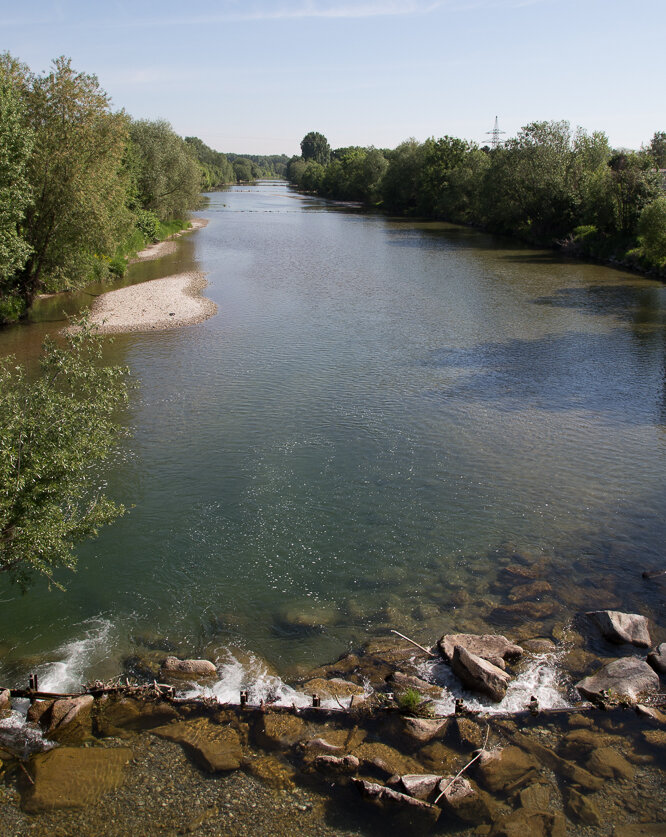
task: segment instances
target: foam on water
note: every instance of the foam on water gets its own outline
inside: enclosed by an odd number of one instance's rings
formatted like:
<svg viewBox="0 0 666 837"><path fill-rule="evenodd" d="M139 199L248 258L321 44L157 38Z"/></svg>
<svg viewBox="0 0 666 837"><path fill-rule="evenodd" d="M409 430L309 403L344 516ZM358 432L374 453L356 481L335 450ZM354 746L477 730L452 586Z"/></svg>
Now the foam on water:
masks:
<svg viewBox="0 0 666 837"><path fill-rule="evenodd" d="M15 707L9 715L0 721L0 745L22 758L26 758L31 754L49 749L56 745L44 738L41 728L26 724L26 713L30 702L26 701L14 701Z"/></svg>
<svg viewBox="0 0 666 837"><path fill-rule="evenodd" d="M82 638L63 644L52 653L54 660L41 664L36 670L39 680L39 689L45 691L60 692L77 691L88 677L88 673L94 665L108 655L112 622L102 617L83 623L87 626Z"/></svg>

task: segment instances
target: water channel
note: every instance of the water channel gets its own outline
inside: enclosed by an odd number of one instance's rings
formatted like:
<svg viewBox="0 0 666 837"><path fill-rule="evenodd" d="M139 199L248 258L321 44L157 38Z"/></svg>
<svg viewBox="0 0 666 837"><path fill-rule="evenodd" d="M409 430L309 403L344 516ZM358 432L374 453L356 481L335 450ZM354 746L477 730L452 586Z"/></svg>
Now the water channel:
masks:
<svg viewBox="0 0 666 837"><path fill-rule="evenodd" d="M13 686L38 669L43 683L63 688L121 672L132 655L166 650L228 661L229 689L242 684L246 655L261 657L286 680L394 627L427 644L445 632L497 630L547 636L581 610L609 606L650 616L658 642L664 639L663 591L641 578L643 569L663 568L666 533L666 289L661 283L595 264L580 263L456 226L394 219L354 211L293 192L283 183L267 183L212 193L204 213L210 225L179 240L177 253L131 267L125 284L192 269L205 271L219 314L204 323L180 330L117 336L108 349L107 360L128 365L137 386L124 418L132 433L99 474L113 496L130 508L126 516L78 549L78 572L63 577L64 594L38 582L25 597L3 585L0 613L0 682ZM540 559L548 606L519 614L499 570L513 552ZM43 335L61 327L63 300L59 296L38 307L33 324L0 332L0 352L34 359ZM66 303L72 309L103 289L91 288Z"/></svg>

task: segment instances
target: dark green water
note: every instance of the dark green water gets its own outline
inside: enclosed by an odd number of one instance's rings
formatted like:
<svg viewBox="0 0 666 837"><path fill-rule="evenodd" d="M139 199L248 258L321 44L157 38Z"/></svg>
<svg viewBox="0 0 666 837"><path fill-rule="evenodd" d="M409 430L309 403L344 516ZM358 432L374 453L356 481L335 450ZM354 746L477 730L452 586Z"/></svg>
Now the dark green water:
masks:
<svg viewBox="0 0 666 837"><path fill-rule="evenodd" d="M108 358L129 365L139 386L126 419L133 433L104 475L111 493L133 510L79 551L79 569L62 593L38 585L23 598L2 587L0 679L20 681L38 665L49 684L72 685L84 678L117 674L125 655L166 636L179 653L218 655L239 646L264 658L284 675L326 661L389 625L428 643L445 631L499 627L508 633L526 620L503 617L494 609L509 601L498 570L508 544L545 559L543 576L552 586L552 614L536 621L533 633L541 636L582 609L608 605L647 614L661 632L663 592L640 577L642 569L664 565L666 478L666 289L659 283L591 264L581 264L445 224L406 222L343 211L272 184L211 194L206 228L180 240L177 254L132 268L129 282L194 268L206 271L219 314L202 324L177 331L116 337ZM53 321L0 333L0 351L29 357ZM42 316L57 321L62 305L59 299L42 308ZM311 616L324 628L297 627Z"/></svg>

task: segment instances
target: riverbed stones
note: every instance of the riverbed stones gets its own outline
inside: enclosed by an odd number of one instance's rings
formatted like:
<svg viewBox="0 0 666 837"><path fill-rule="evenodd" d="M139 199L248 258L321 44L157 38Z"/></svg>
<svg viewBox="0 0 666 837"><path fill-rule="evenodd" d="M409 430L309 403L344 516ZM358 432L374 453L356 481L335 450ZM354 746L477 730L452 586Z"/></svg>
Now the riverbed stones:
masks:
<svg viewBox="0 0 666 837"><path fill-rule="evenodd" d="M358 758L352 755L337 756L328 754L316 756L312 763L315 769L320 772L329 775L342 775L355 773L360 768L360 762Z"/></svg>
<svg viewBox="0 0 666 837"><path fill-rule="evenodd" d="M666 675L666 643L662 643L647 655L647 663L659 674Z"/></svg>
<svg viewBox="0 0 666 837"><path fill-rule="evenodd" d="M535 581L523 584L519 584L512 588L507 596L510 602L521 602L536 599L552 590L551 584L544 580L535 580Z"/></svg>
<svg viewBox="0 0 666 837"><path fill-rule="evenodd" d="M286 764L274 755L270 754L265 754L249 760L244 765L245 770L268 786L278 790L293 790L295 787L296 770L290 765Z"/></svg>
<svg viewBox="0 0 666 837"><path fill-rule="evenodd" d="M509 793L528 783L537 775L538 763L532 756L516 746L508 746L503 748L490 751L483 751L477 763L476 774L484 786L492 793Z"/></svg>
<svg viewBox="0 0 666 837"><path fill-rule="evenodd" d="M314 678L304 683L297 690L310 695L315 694L324 699L338 698L343 699L353 696L360 696L364 694L364 688L361 686L350 681L339 678Z"/></svg>
<svg viewBox="0 0 666 837"><path fill-rule="evenodd" d="M564 816L561 812L537 811L525 809L520 809L499 819L492 827L489 837L540 837L566 837L566 821Z"/></svg>
<svg viewBox="0 0 666 837"><path fill-rule="evenodd" d="M492 820L497 807L491 797L475 788L469 780L463 777L450 777L446 776L439 782L438 790L441 795L438 803L443 810L454 815L463 822L472 823L488 822Z"/></svg>
<svg viewBox="0 0 666 837"><path fill-rule="evenodd" d="M434 796L440 782L444 777L440 774L427 774L409 774L393 777L387 781L387 785L398 791L423 801L430 801Z"/></svg>
<svg viewBox="0 0 666 837"><path fill-rule="evenodd" d="M587 770L594 774L603 778L632 780L635 774L635 770L631 764L618 752L610 747L603 747L593 750L589 758L586 763Z"/></svg>
<svg viewBox="0 0 666 837"><path fill-rule="evenodd" d="M443 733L448 723L447 719L424 718L405 716L398 716L389 726L390 734L397 739L399 743L407 747L414 748L426 744Z"/></svg>
<svg viewBox="0 0 666 837"><path fill-rule="evenodd" d="M447 730L447 742L452 744L456 748L465 752L478 749L482 747L484 740L484 733L478 723L469 718L454 715L450 720Z"/></svg>
<svg viewBox="0 0 666 837"><path fill-rule="evenodd" d="M536 637L523 641L522 646L525 650L535 654L548 653L555 651L557 647L553 641L544 637Z"/></svg>
<svg viewBox="0 0 666 837"><path fill-rule="evenodd" d="M418 754L418 759L428 770L441 772L443 775L447 775L459 765L460 761L460 754L440 741L436 740L431 742L419 750Z"/></svg>
<svg viewBox="0 0 666 837"><path fill-rule="evenodd" d="M594 801L589 797L572 788L568 790L568 795L566 808L568 816L575 822L579 822L589 826L598 826L602 824L602 819L598 809Z"/></svg>
<svg viewBox="0 0 666 837"><path fill-rule="evenodd" d="M405 674L401 672L397 671L389 675L386 680L387 685L398 695L404 694L407 690L415 690L423 697L427 697L436 700L441 699L443 695L443 690L439 687L414 675Z"/></svg>
<svg viewBox="0 0 666 837"><path fill-rule="evenodd" d="M105 793L118 787L124 782L124 767L132 759L132 750L125 747L116 748L82 747L59 747L31 758L28 768L34 782L23 793L22 806L25 811L32 814L47 812L54 809L83 807L95 802Z"/></svg>
<svg viewBox="0 0 666 837"><path fill-rule="evenodd" d="M316 602L308 599L297 602L291 603L279 611L277 615L277 620L280 626L287 631L298 633L316 632L332 626L339 620L339 611L333 603Z"/></svg>
<svg viewBox="0 0 666 837"><path fill-rule="evenodd" d="M392 824L396 823L403 827L418 829L427 829L436 823L441 813L441 808L379 784L373 783L366 780L356 779L354 783L364 799L382 812L391 816Z"/></svg>
<svg viewBox="0 0 666 837"><path fill-rule="evenodd" d="M210 660L196 659L188 659L182 660L173 656L169 656L163 661L160 671L160 675L163 679L174 680L185 680L189 681L208 680L217 677L217 670L214 664Z"/></svg>
<svg viewBox="0 0 666 837"><path fill-rule="evenodd" d="M637 701L641 695L656 692L659 688L659 677L645 661L632 657L626 657L614 661L606 665L598 672L576 683L576 687L583 697L593 700L602 698L602 692L610 691L614 695L628 698L633 701Z"/></svg>
<svg viewBox="0 0 666 837"><path fill-rule="evenodd" d="M419 762L389 745L376 741L366 741L354 749L352 754L358 758L365 769L369 769L386 777L397 775L415 774L423 771Z"/></svg>
<svg viewBox="0 0 666 837"><path fill-rule="evenodd" d="M97 701L97 730L100 735L106 736L117 735L118 731L126 729L137 730L150 729L154 727L163 725L179 717L178 710L169 702L160 700L156 701L148 701L128 696L120 696L105 694Z"/></svg>
<svg viewBox="0 0 666 837"><path fill-rule="evenodd" d="M445 660L452 662L456 645L460 646L470 653L485 660L502 669L505 669L505 661L518 659L523 654L523 648L511 642L502 635L450 634L446 634L438 642L438 647Z"/></svg>
<svg viewBox="0 0 666 837"><path fill-rule="evenodd" d="M463 646L455 645L451 663L453 671L468 688L484 693L494 701L499 702L504 698L511 678L506 672L484 659L467 651Z"/></svg>
<svg viewBox="0 0 666 837"><path fill-rule="evenodd" d="M601 610L597 611L591 611L586 614L592 621L596 623L604 637L613 643L620 644L628 643L638 647L649 647L651 643L648 627L648 620L642 615L609 610Z"/></svg>
<svg viewBox="0 0 666 837"><path fill-rule="evenodd" d="M80 743L92 735L92 722L91 715L94 699L92 695L87 694L71 698L57 700L52 703L50 711L41 716L41 722L48 724L46 731L47 736L53 740L60 742L73 743Z"/></svg>
<svg viewBox="0 0 666 837"><path fill-rule="evenodd" d="M267 749L287 749L308 737L306 724L304 720L291 714L275 712L263 714L254 730L255 739L259 745Z"/></svg>
<svg viewBox="0 0 666 837"><path fill-rule="evenodd" d="M151 729L152 734L181 745L186 754L200 767L210 773L230 771L240 767L242 756L240 739L237 731L230 727L216 725L202 719L190 722L185 721Z"/></svg>

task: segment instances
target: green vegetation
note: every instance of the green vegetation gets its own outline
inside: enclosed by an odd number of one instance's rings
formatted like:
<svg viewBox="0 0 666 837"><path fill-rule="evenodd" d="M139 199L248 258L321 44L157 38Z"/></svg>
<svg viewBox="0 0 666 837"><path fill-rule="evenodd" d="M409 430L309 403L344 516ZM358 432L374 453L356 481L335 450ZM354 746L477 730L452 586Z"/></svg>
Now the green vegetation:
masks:
<svg viewBox="0 0 666 837"><path fill-rule="evenodd" d="M56 587L62 587L53 574L60 568L74 569L76 562L72 549L77 542L98 532L99 527L113 520L125 510L103 494L91 465L107 458L120 431L113 415L128 397L124 369L100 366L101 338L91 334L85 323L79 323L78 328L67 336L65 348L49 340L45 341L40 374L36 380L29 380L24 370L6 358L0 365L0 569L25 588L36 575L45 575Z"/></svg>
<svg viewBox="0 0 666 837"><path fill-rule="evenodd" d="M355 201L392 213L438 219L480 227L495 233L514 236L535 245L558 246L573 254L608 260L618 260L627 265L663 274L666 263L665 183L662 169L666 163L666 132L656 132L649 146L637 152L613 151L603 132L589 134L580 128L573 132L567 122L532 122L497 149L479 148L476 144L453 137L432 138L420 143L411 138L393 150L352 147L330 151L326 138L312 131L302 139L302 156L290 159L286 177L301 189L338 200Z"/></svg>
<svg viewBox="0 0 666 837"><path fill-rule="evenodd" d="M398 696L398 706L400 711L405 714L414 714L418 709L422 701L422 695L414 688L408 688Z"/></svg>
<svg viewBox="0 0 666 837"><path fill-rule="evenodd" d="M268 179L285 178L287 166L289 158L285 155L240 155L229 152L226 156L233 168L234 176L229 182L251 181L258 179Z"/></svg>

